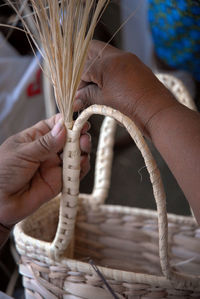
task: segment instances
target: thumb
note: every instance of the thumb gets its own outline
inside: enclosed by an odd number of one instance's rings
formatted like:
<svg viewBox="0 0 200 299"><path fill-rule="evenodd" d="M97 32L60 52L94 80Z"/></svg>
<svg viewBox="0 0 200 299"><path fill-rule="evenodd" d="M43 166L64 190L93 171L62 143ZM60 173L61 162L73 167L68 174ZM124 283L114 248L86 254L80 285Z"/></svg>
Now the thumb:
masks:
<svg viewBox="0 0 200 299"><path fill-rule="evenodd" d="M100 104L102 103L101 96L101 89L95 84L89 84L84 87L78 90L76 94L76 98L74 102L74 110L75 112L83 109L93 104Z"/></svg>
<svg viewBox="0 0 200 299"><path fill-rule="evenodd" d="M28 156L32 159L38 160L42 162L43 161L50 155L60 152L63 148L65 144L66 138L66 130L62 119L60 119L54 126L52 130L46 134L35 140L27 145L26 149Z"/></svg>

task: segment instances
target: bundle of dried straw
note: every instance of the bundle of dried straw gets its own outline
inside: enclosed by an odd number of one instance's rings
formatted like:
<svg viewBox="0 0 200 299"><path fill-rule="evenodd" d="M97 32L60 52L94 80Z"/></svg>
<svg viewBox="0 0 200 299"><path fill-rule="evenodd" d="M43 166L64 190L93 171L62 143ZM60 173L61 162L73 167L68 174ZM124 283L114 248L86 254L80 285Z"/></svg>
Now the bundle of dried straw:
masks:
<svg viewBox="0 0 200 299"><path fill-rule="evenodd" d="M58 107L66 123L71 123L73 115L73 103L76 91L79 84L88 47L96 26L109 1L110 0L52 0L25 0L17 1L7 0L8 4L12 7L23 24L28 38L32 40L38 50L49 67L49 76L54 88L55 96ZM29 4L33 13L22 17L22 13ZM36 29L34 34L31 32L30 25L32 23Z"/></svg>
<svg viewBox="0 0 200 299"><path fill-rule="evenodd" d="M33 42L37 49L41 54L48 68L48 76L52 83L58 108L61 113L68 131L66 145L64 149L63 168L63 187L60 208L60 214L57 232L53 244L46 246L44 243L44 251L55 257L59 255L69 248L68 255L73 256L73 246L68 246L73 243L73 235L79 188L80 162L79 140L80 132L73 132L73 104L76 92L80 82L89 43L93 36L93 34L96 26L110 0L28 0L20 0L19 2L7 0L8 4L12 7L23 24L26 33L29 40ZM28 14L24 13L28 5L30 13ZM30 29L34 27L34 32Z"/></svg>
<svg viewBox="0 0 200 299"><path fill-rule="evenodd" d="M170 263L169 256L179 262L176 258L176 252L188 258L196 256L200 246L198 240L193 240L198 232L196 224L192 218L180 217L173 215L169 216L170 244L170 250L168 250L168 227L165 195L160 175L155 162L141 133L130 119L119 112L108 107L92 106L84 110L72 126L73 116L73 103L80 80L90 40L93 34L95 27L109 0L23 0L23 7L10 0L7 0L14 9L24 24L25 30L40 52L49 68L49 76L53 85L58 106L63 116L67 129L67 142L64 150L63 171L63 188L61 197L50 202L44 206L35 214L17 225L14 231L17 248L21 256L20 272L24 277L23 283L26 290L26 298L111 298L89 264L80 260L89 256L97 260L102 272L114 289L118 298L200 298L200 292L199 275L192 275L174 270ZM126 207L102 205L107 195L110 181L110 168L112 160L112 146L114 142L114 136L115 122L109 118L105 124L97 153L98 157L96 167L97 177L94 190L91 195L79 195L80 156L79 147L79 139L81 130L86 120L94 113L109 116L120 122L127 130L142 153L150 177L157 206L158 214L148 210L134 209ZM31 22L36 30L34 34L30 30L30 18L20 16L28 2L31 6ZM181 98L177 88L173 89L174 79L170 88L177 98ZM189 252L179 251L183 243L188 245ZM183 98L187 96L182 89ZM75 223L77 230L74 235ZM161 268L158 264L158 254ZM165 76L163 82L168 81Z"/></svg>

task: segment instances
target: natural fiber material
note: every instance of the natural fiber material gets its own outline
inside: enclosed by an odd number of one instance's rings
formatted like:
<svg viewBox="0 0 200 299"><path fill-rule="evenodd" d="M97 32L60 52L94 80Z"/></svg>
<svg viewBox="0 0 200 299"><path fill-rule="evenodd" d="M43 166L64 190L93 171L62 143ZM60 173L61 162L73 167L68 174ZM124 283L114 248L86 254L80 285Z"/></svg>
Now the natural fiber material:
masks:
<svg viewBox="0 0 200 299"><path fill-rule="evenodd" d="M50 0L29 0L33 7L33 16L40 38L41 45L35 44L49 67L49 76L52 81L58 106L63 116L67 129L67 142L64 150L63 171L63 190L60 198L52 200L33 215L17 225L14 232L17 248L22 258L20 266L20 273L24 276L23 283L26 290L26 298L112 298L105 286L87 262L88 257L93 259L119 298L181 298L198 297L200 290L199 273L196 265L199 261L200 242L195 238L199 233L196 222L191 218L169 215L169 225L167 219L165 195L159 171L141 133L130 119L117 111L105 106L92 106L84 110L73 125L72 118L74 96L79 83L88 46L97 21L108 0L93 1L69 0L54 1ZM158 212L115 206L103 206L110 182L113 140L116 125L114 119L119 122L126 128L141 152L151 179ZM84 124L92 114L99 114L107 116L102 131L97 156L95 185L92 195L79 195L80 152L79 147L79 137ZM181 101L180 95L184 93L184 88L179 82L172 78L160 77L161 81L173 83L168 86ZM25 29L36 42L26 23ZM190 98L186 93L184 100ZM93 11L94 2L98 3ZM14 7L12 1L7 1Z"/></svg>
<svg viewBox="0 0 200 299"><path fill-rule="evenodd" d="M109 0L89 0L85 1L81 0L30 0L31 1L23 0L18 1L6 0L13 9L23 24L28 38L32 41L44 60L48 69L45 74L50 80L53 86L55 94L55 98L59 109L66 123L71 123L73 119L73 104L76 92L80 82L83 68L90 40L92 39L95 28L104 10L109 2ZM21 17L28 4L30 3L33 13Z"/></svg>
<svg viewBox="0 0 200 299"><path fill-rule="evenodd" d="M192 289L179 289L179 284L175 279L171 282L162 276L161 269L159 264L158 243L158 231L157 216L156 212L138 209L115 206L102 205L94 210L86 200L80 200L79 212L76 223L75 244L75 260L71 260L63 258L59 263L52 260L47 263L32 259L23 257L20 267L20 271L24 278L24 285L27 291L27 294L31 293L35 296L39 293L45 298L54 298L46 294L54 294L56 298L61 295L72 294L81 298L102 298L111 298L103 283L88 263L86 263L89 257L95 261L102 273L118 296L120 295L124 298L135 298L136 294L140 298L197 298L200 294L200 289L194 292ZM198 266L200 261L199 254L199 247L200 243L199 234L199 230L193 219L185 217L178 217L174 215L169 215L170 258L172 264L176 264L194 257L194 262L190 262L181 268L177 265L176 270L199 275L200 271ZM38 239L43 237L52 239L53 235L50 226L46 226L42 232L40 216L37 222L36 218L29 219L29 228L24 222L23 229L27 234ZM49 219L54 218L55 224L52 220L52 226L56 225L57 217L54 216L59 207L59 199L46 205L41 211L41 215L45 222L46 217L42 216L43 212L49 210ZM40 292L42 287L45 293ZM191 248L191 240L193 244Z"/></svg>
<svg viewBox="0 0 200 299"><path fill-rule="evenodd" d="M46 0L29 0L32 10L31 21L35 26L36 38L29 28L28 16L22 17L23 8L27 5L27 0L18 2L7 0L10 5L15 11L24 25L28 38L32 40L45 62L45 68L49 70L45 73L51 81L54 89L55 97L58 107L62 115L67 131L67 142L64 149L63 170L63 186L60 209L58 228L54 241L50 244L41 243L43 247L42 251L53 258L58 258L66 249L69 256L73 257L73 242L74 224L77 208L77 199L79 191L80 159L79 141L80 131L72 130L73 124L73 105L76 92L80 82L89 43L92 38L95 27L109 0L89 0L85 1L79 0L62 0L58 1Z"/></svg>
<svg viewBox="0 0 200 299"><path fill-rule="evenodd" d="M179 102L184 105L193 110L197 110L197 109L193 100L190 94L187 89L182 82L182 81L174 76L164 73L156 73L157 78L171 91Z"/></svg>
<svg viewBox="0 0 200 299"><path fill-rule="evenodd" d="M184 217L173 215L168 215L168 225L166 213L165 197L159 172L142 136L131 120L117 111L107 107L91 106L82 113L76 121L72 131L79 132L87 119L93 114L102 114L113 118L124 125L140 150L142 154L149 172L159 213L153 211L117 206L102 205L105 198L99 194L105 194L106 186L109 182L109 175L102 185L102 180L98 180L94 192L90 195L80 195L77 207L78 213L75 221L76 214L72 215L73 221L69 224L77 223L73 241L73 248L74 258L70 260L67 252L61 257L54 255L50 256L43 248L50 246L53 251L53 243L58 221L60 200L56 199L45 205L35 214L15 227L15 235L17 248L22 257L20 271L24 278L27 299L38 295L44 298L106 298L112 298L105 286L88 262L88 258L93 259L119 298L197 298L200 294L199 269L200 257L199 253L200 247L199 229L193 217ZM106 160L112 158L108 154L111 150L109 143L104 141L105 146L104 151ZM103 150L100 145L101 150L98 154L102 155L96 168L100 169L104 163ZM110 123L111 145L115 128L115 123ZM109 138L107 130L101 133L100 141ZM57 238L62 242L62 236L60 237L57 230ZM111 119L106 119L105 129ZM67 223L68 215L63 214ZM99 195L96 200L94 193Z"/></svg>

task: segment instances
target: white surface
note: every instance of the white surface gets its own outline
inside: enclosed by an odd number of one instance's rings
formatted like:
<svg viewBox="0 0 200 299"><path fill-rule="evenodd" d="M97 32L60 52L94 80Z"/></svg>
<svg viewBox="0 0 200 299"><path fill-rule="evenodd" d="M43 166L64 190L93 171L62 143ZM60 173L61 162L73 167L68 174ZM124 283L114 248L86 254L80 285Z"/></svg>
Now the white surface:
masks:
<svg viewBox="0 0 200 299"><path fill-rule="evenodd" d="M1 34L0 36L0 144L8 137L32 125L41 119L45 117L45 112L41 84L41 79L38 74L39 70L38 59L32 57L20 56L5 40Z"/></svg>
<svg viewBox="0 0 200 299"><path fill-rule="evenodd" d="M133 12L133 16L123 28L122 31L123 40L122 41L124 50L132 52L138 56L144 63L151 67L152 65L152 51L153 45L150 32L149 30L147 13L148 9L148 5L146 0L121 0L121 21L122 23L127 20L127 19Z"/></svg>
<svg viewBox="0 0 200 299"><path fill-rule="evenodd" d="M0 299L13 299L13 297L11 297L0 291Z"/></svg>

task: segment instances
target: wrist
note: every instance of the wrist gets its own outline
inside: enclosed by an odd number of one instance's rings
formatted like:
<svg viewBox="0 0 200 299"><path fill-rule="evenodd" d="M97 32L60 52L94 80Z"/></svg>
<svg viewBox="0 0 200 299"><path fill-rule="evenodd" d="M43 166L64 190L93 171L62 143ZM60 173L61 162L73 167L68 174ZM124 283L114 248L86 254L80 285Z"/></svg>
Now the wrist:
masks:
<svg viewBox="0 0 200 299"><path fill-rule="evenodd" d="M153 135L154 129L158 126L163 113L166 112L173 107L179 105L179 104L172 94L166 89L164 88L160 94L156 93L157 94L150 93L145 95L145 97L141 98L137 106L133 117L136 121L137 125L144 135L145 136L151 139Z"/></svg>
<svg viewBox="0 0 200 299"><path fill-rule="evenodd" d="M179 110L182 105L177 101L173 102L175 103L172 102L167 105L165 105L161 108L156 110L156 111L148 120L145 125L145 131L148 132L148 137L154 142L157 135L159 135L159 136L163 134L163 126L167 123L171 124L169 123L172 121L171 118L171 114L173 114L173 111Z"/></svg>

